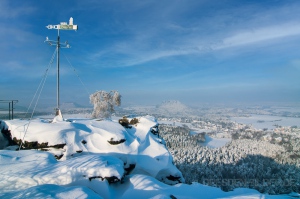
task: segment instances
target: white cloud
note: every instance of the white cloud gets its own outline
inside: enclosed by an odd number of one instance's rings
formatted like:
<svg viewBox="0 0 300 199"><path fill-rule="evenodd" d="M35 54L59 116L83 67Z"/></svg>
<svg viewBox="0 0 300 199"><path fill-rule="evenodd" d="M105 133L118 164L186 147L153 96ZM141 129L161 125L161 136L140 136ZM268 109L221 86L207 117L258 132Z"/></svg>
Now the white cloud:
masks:
<svg viewBox="0 0 300 199"><path fill-rule="evenodd" d="M248 31L241 32L226 38L223 40L223 44L218 47L219 49L224 48L238 46L245 45L249 45L254 43L268 41L266 40L279 39L285 37L297 35L300 35L300 24L282 24L284 25L280 25L268 27L259 28Z"/></svg>
<svg viewBox="0 0 300 199"><path fill-rule="evenodd" d="M21 5L16 6L12 6L11 3L14 1L5 0L1 0L0 3L0 17L3 18L13 18L18 17L18 16L27 14L31 13L36 10L34 7L30 6Z"/></svg>
<svg viewBox="0 0 300 199"><path fill-rule="evenodd" d="M295 24L284 24L266 27L252 27L250 31L235 30L231 36L221 38L226 34L218 36L217 41L208 41L199 36L194 33L190 35L182 36L180 42L174 43L166 42L163 46L159 46L156 48L149 49L147 45L150 45L151 38L142 40L139 38L134 38L130 41L128 41L114 45L111 49L95 53L92 57L97 58L110 54L120 53L126 57L116 66L133 66L145 63L151 61L165 58L175 56L195 54L201 54L229 48L242 46L247 47L250 45L260 44L274 40L279 40L287 37L300 36L300 24L293 23ZM231 30L227 30L226 36ZM143 41L145 42L142 44L138 44ZM144 38L146 37L144 33Z"/></svg>
<svg viewBox="0 0 300 199"><path fill-rule="evenodd" d="M132 8L123 10L116 14L125 13L126 23L122 23L122 30L126 32L126 39L120 39L104 50L95 49L94 55L89 56L91 60L98 62L108 57L112 58L111 62L107 62L107 66L120 67L138 65L152 61L175 56L207 53L239 46L248 48L249 45L258 44L297 35L300 35L300 24L297 22L299 5L286 4L283 6L260 6L246 4L237 8L229 6L225 6L208 15L203 12L202 4L206 3L197 1L193 6L178 1L176 5L169 6L166 10L159 6L151 4L147 5L152 12L148 12L141 14L141 10L144 11L145 5L135 6L134 13L128 16L136 15L143 17L138 17L134 20L126 15L132 10ZM196 8L199 8L195 17L191 17L190 12L196 12ZM116 18L121 21L124 18Z"/></svg>

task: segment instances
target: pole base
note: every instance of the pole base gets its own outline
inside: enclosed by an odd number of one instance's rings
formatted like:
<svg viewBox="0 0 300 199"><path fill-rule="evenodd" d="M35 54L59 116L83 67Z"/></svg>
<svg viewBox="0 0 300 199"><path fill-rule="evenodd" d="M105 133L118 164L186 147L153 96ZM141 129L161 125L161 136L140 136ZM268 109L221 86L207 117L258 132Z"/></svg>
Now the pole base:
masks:
<svg viewBox="0 0 300 199"><path fill-rule="evenodd" d="M52 123L56 122L60 122L64 121L63 117L61 113L60 109L57 108L56 111L55 116L52 122Z"/></svg>

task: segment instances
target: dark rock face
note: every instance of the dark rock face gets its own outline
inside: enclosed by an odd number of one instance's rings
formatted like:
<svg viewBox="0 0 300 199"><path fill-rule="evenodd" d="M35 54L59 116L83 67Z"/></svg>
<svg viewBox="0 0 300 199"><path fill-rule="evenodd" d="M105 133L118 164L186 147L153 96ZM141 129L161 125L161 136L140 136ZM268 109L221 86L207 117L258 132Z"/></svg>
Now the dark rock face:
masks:
<svg viewBox="0 0 300 199"><path fill-rule="evenodd" d="M169 180L174 181L178 181L176 182L181 183L181 179L180 181L181 177L178 177L170 175L170 176L165 177Z"/></svg>
<svg viewBox="0 0 300 199"><path fill-rule="evenodd" d="M22 149L35 149L48 150L44 148L52 148L59 149L63 149L66 144L65 143L53 145L48 146L48 142L46 142L40 143L36 141L28 142L29 141L24 141L24 143L22 145ZM16 137L13 138L13 142L14 144L12 145L20 145L22 141L21 139L17 139Z"/></svg>
<svg viewBox="0 0 300 199"><path fill-rule="evenodd" d="M127 172L125 173L126 175L130 174L130 172L134 169L136 165L134 164L130 164L128 168L124 168L124 170Z"/></svg>
<svg viewBox="0 0 300 199"><path fill-rule="evenodd" d="M159 135L159 130L158 125L154 126L153 126L150 131L152 134L160 136Z"/></svg>
<svg viewBox="0 0 300 199"><path fill-rule="evenodd" d="M173 195L171 193L170 198L173 199L178 199Z"/></svg>
<svg viewBox="0 0 300 199"><path fill-rule="evenodd" d="M111 140L106 141L112 145L117 145L122 143L126 141L126 139L122 139L118 141L115 141L111 139Z"/></svg>
<svg viewBox="0 0 300 199"><path fill-rule="evenodd" d="M134 125L138 123L140 121L136 118L133 118L132 121L131 119L129 123L132 125Z"/></svg>
<svg viewBox="0 0 300 199"><path fill-rule="evenodd" d="M103 180L107 180L109 184L114 183L121 181L121 179L120 179L115 176L107 177L95 176L93 177L89 177L89 181L91 181L91 180L99 178L100 179L103 181Z"/></svg>
<svg viewBox="0 0 300 199"><path fill-rule="evenodd" d="M50 146L48 147L59 149L65 148L63 147L67 144L64 143L62 144L58 144Z"/></svg>
<svg viewBox="0 0 300 199"><path fill-rule="evenodd" d="M120 123L123 127L128 128L132 128L131 124L130 126L129 124L130 124L128 119L125 117L121 118L123 119L119 119L119 125Z"/></svg>
<svg viewBox="0 0 300 199"><path fill-rule="evenodd" d="M1 132L3 136L8 142L8 146L15 145L16 145L16 144L12 138L11 131L7 129L5 129L4 126L1 130Z"/></svg>
<svg viewBox="0 0 300 199"><path fill-rule="evenodd" d="M59 155L54 155L54 157L58 160L62 158L63 156L63 154Z"/></svg>

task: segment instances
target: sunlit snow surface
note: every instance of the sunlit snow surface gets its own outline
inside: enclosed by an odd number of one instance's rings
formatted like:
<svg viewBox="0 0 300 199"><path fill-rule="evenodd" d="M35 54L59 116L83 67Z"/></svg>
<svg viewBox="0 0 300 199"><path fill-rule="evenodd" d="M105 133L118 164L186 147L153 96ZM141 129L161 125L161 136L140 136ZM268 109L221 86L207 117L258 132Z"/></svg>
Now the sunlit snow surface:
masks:
<svg viewBox="0 0 300 199"><path fill-rule="evenodd" d="M237 189L231 192L224 192L217 188L196 184L189 185L179 184L172 186L164 183L173 183L166 178L170 175L180 177L183 182L182 174L172 163L172 157L164 145L162 140L150 132L152 127L157 125L155 118L148 116L139 118L139 123L130 129L126 129L115 121L107 120L99 121L87 119L75 119L62 122L51 123L47 120L35 119L28 125L28 120L20 120L6 121L5 126L11 130L13 137L22 138L26 130L25 140L29 141L48 142L48 146L65 143L63 160L58 161L53 157L53 153L34 150L13 151L5 150L0 150L0 198L168 198L172 195L178 198L291 198L287 195L273 196L261 194L254 190L248 189ZM124 168L132 164L137 164L131 175L126 175L121 182L110 184L102 178L114 176L120 180L124 175ZM123 143L116 145L109 144L108 140L120 140L125 139ZM84 139L86 143L82 143ZM75 151L83 151L78 153Z"/></svg>
<svg viewBox="0 0 300 199"><path fill-rule="evenodd" d="M229 142L232 140L229 138L214 138L207 135L205 135L205 142L200 144L202 146L206 146L210 148L218 148L224 146Z"/></svg>

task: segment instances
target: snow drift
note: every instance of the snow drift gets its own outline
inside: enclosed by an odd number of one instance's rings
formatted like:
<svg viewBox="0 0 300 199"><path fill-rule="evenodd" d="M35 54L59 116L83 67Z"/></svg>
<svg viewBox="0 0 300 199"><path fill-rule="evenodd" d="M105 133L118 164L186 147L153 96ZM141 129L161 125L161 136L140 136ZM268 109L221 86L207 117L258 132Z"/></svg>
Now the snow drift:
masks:
<svg viewBox="0 0 300 199"><path fill-rule="evenodd" d="M43 144L42 150L48 151L63 160L71 159L67 162L73 162L73 157L82 156L86 158L91 154L100 154L101 158L108 157L117 159L121 161L122 173L118 168L118 173L113 175L105 176L96 173L95 176L110 177L116 177L117 181L121 181L125 174L124 169L134 168L133 173L140 173L149 175L168 184L175 184L180 182L184 182L181 172L172 164L173 160L165 145L163 140L156 135L151 133L151 128L158 125L155 118L148 116L139 118L138 123L130 128L125 128L115 121L109 120L102 120L102 121L86 119L70 119L66 121L50 123L48 120L40 119L36 119L31 121L23 120L14 120L3 122L1 127L10 130L12 139L19 140L25 136L26 143L31 143L35 142L40 145ZM60 150L52 146L62 146ZM91 161L97 161L93 157Z"/></svg>

